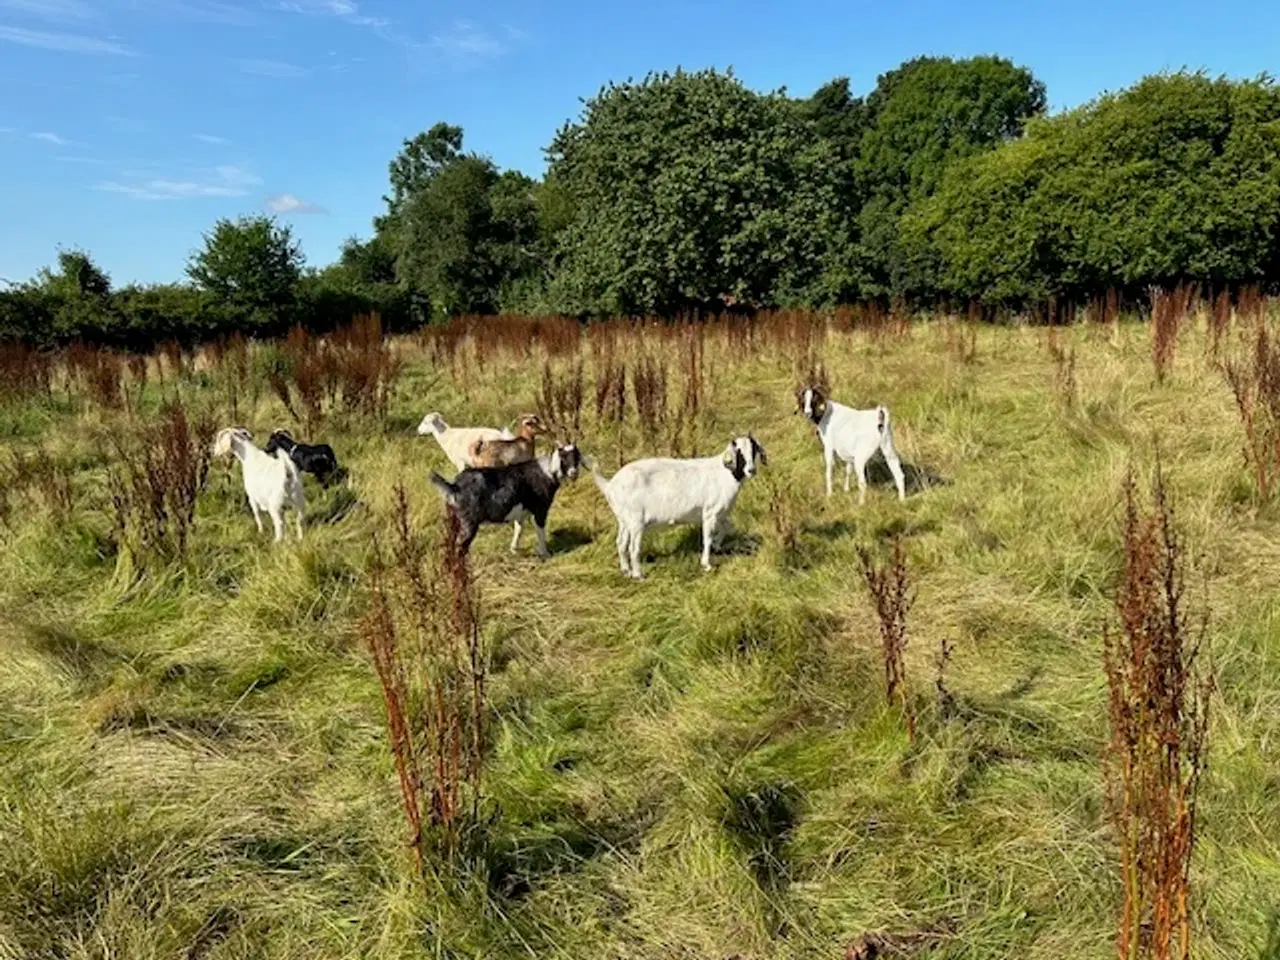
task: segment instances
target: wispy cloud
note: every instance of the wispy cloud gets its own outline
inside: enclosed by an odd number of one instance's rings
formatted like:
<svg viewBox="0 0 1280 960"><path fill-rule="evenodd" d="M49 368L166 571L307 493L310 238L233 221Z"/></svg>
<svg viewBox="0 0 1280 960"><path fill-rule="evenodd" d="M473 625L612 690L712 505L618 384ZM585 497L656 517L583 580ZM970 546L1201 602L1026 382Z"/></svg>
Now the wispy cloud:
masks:
<svg viewBox="0 0 1280 960"><path fill-rule="evenodd" d="M267 209L272 213L285 215L290 214L317 214L328 213L324 208L309 202L305 201L290 193L284 193L268 197L266 203Z"/></svg>
<svg viewBox="0 0 1280 960"><path fill-rule="evenodd" d="M0 0L0 10L17 15L57 21L81 21L91 19L96 15L90 6L80 0Z"/></svg>
<svg viewBox="0 0 1280 960"><path fill-rule="evenodd" d="M43 32L8 26L0 26L0 41L61 52L96 55L137 56L136 52L113 40L97 38L73 34Z"/></svg>
<svg viewBox="0 0 1280 960"><path fill-rule="evenodd" d="M448 30L431 36L428 46L451 59L472 61L494 59L508 52L514 44L523 39L523 32L507 26L496 32L468 20L457 20Z"/></svg>
<svg viewBox="0 0 1280 960"><path fill-rule="evenodd" d="M392 20L382 17L370 16L361 12L358 4L352 0L282 0L277 8L284 11L303 14L330 16L336 17L354 25L376 28L391 26Z"/></svg>
<svg viewBox="0 0 1280 960"><path fill-rule="evenodd" d="M261 59L257 60L245 60L239 61L240 72L252 75L277 78L299 78L307 76L310 71L306 68L289 63L277 61Z"/></svg>
<svg viewBox="0 0 1280 960"><path fill-rule="evenodd" d="M145 11L153 15L202 22L234 26L247 26L257 22L257 18L250 9L217 0L125 0L134 9Z"/></svg>
<svg viewBox="0 0 1280 960"><path fill-rule="evenodd" d="M245 196L262 183L261 179L243 167L232 165L222 165L198 178L178 179L157 178L147 179L139 178L134 182L105 181L97 185L99 189L124 195L137 200L174 200L200 198L225 198Z"/></svg>
<svg viewBox="0 0 1280 960"><path fill-rule="evenodd" d="M29 135L31 139L45 142L59 146L67 146L71 142L53 132L34 132Z"/></svg>
<svg viewBox="0 0 1280 960"><path fill-rule="evenodd" d="M206 144L221 146L229 145L230 141L222 137L205 133L197 133L193 135L193 139Z"/></svg>

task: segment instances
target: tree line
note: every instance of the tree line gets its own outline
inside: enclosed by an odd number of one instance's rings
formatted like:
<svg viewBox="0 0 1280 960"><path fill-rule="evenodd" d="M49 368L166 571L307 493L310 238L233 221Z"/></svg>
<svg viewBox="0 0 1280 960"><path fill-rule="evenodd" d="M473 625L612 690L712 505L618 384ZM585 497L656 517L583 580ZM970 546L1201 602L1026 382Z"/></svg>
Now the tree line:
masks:
<svg viewBox="0 0 1280 960"><path fill-rule="evenodd" d="M730 71L660 73L603 88L551 138L542 180L499 168L485 155L464 149L464 130L442 122L406 141L389 166L389 192L369 238L348 240L335 264L308 269L287 227L263 216L218 222L188 266L189 283L116 289L85 253L64 250L56 267L0 295L0 334L41 341L81 337L130 343L277 331L295 322L319 329L375 309L392 328L467 313L671 315L732 305L823 307L869 301L1027 308L1050 302L1079 303L1106 293L1141 298L1149 287L1188 282L1219 290L1280 280L1280 93L1267 76L1237 81L1184 71L1151 76L1075 109L1047 116L1045 86L1027 69L1000 57L919 57L883 74L867 95L855 97L846 78L836 78L806 98L749 89Z"/></svg>

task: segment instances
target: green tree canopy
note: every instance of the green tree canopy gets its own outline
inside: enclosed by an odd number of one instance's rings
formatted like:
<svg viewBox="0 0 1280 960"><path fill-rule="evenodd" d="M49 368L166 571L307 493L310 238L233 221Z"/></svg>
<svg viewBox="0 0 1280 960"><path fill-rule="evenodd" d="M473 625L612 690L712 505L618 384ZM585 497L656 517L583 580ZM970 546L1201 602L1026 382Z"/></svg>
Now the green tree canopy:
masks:
<svg viewBox="0 0 1280 960"><path fill-rule="evenodd" d="M438 315L495 311L503 305L504 295L522 279L540 275L546 259L539 238L541 220L535 181L515 171L500 172L487 157L462 152L462 129L441 123L408 142L391 168L392 190L387 216L380 222L377 240L383 250L394 255L395 275L400 285L426 299Z"/></svg>
<svg viewBox="0 0 1280 960"><path fill-rule="evenodd" d="M248 216L236 220L220 219L210 233L204 235L204 247L192 256L187 265L187 274L198 288L210 295L218 308L228 313L247 332L259 332L279 327L291 320L303 264L303 255L288 226L264 216Z"/></svg>
<svg viewBox="0 0 1280 960"><path fill-rule="evenodd" d="M766 303L798 295L815 284L824 267L839 196L831 171L839 169L839 156L829 140L814 136L811 124L784 92L760 95L744 87L733 74L712 71L653 74L641 82L607 86L586 103L581 119L562 128L549 149L549 178L572 197L571 218L557 238L558 267L553 299L560 309L572 312L670 313L689 306L713 302L725 294Z"/></svg>
<svg viewBox="0 0 1280 960"><path fill-rule="evenodd" d="M861 291L864 296L927 292L933 278L919 274L920 261L904 256L898 245L898 219L910 203L935 191L949 166L1018 137L1027 119L1044 113L1046 89L1028 70L1000 57L982 56L962 60L934 57L918 57L879 77L864 105L865 127L859 144L856 169L863 205L858 219L861 242Z"/></svg>
<svg viewBox="0 0 1280 960"><path fill-rule="evenodd" d="M1148 285L1191 280L1220 285L1276 278L1280 196L1280 93L1268 79L1238 82L1181 72L1146 78L1132 88L1057 117L1030 125L1026 138L951 167L936 195L918 204L903 220L904 241L915 253L940 263L939 289L956 298L1021 301L1063 296L1078 300L1113 286L1135 292Z"/></svg>

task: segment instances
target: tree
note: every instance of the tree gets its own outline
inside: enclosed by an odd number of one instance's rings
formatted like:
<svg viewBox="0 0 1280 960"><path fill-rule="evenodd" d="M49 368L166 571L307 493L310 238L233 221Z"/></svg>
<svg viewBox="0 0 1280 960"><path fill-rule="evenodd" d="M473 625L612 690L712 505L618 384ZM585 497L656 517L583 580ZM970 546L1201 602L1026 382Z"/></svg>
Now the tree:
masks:
<svg viewBox="0 0 1280 960"><path fill-rule="evenodd" d="M50 335L53 339L62 340L81 338L103 341L112 339L118 331L119 319L113 302L110 278L84 250L73 249L58 251L58 269L42 268L36 276L32 298L45 301L51 325Z"/></svg>
<svg viewBox="0 0 1280 960"><path fill-rule="evenodd" d="M399 213L404 203L420 192L431 179L460 156L463 142L463 131L461 127L439 122L428 130L404 141L402 149L389 166L391 197L383 197L388 206L389 215L393 217Z"/></svg>
<svg viewBox="0 0 1280 960"><path fill-rule="evenodd" d="M437 315L498 311L506 298L515 297L530 302L529 288L541 288L546 261L545 251L539 242L540 220L536 182L515 171L500 172L488 157L462 152L463 136L461 128L440 123L409 141L391 166L392 191L386 216L378 220L377 244L393 255L396 281L420 302L426 301Z"/></svg>
<svg viewBox="0 0 1280 960"><path fill-rule="evenodd" d="M234 324L245 332L263 333L283 328L292 320L303 263L303 255L288 226L264 216L248 216L237 220L219 219L211 233L204 234L204 248L192 256L187 265L188 276L202 290L209 294Z"/></svg>
<svg viewBox="0 0 1280 960"><path fill-rule="evenodd" d="M395 256L383 236L376 235L367 241L361 241L355 237L348 238L342 245L338 264L353 284L362 287L394 284L396 280L395 269Z"/></svg>
<svg viewBox="0 0 1280 960"><path fill-rule="evenodd" d="M1184 72L1146 78L1130 89L1028 127L1027 137L948 169L938 193L917 203L902 221L904 246L939 263L941 287L953 297L1015 302L1042 300L1051 296L1079 300L1112 287L1140 295L1148 285L1195 281L1217 286L1276 279L1280 255L1280 93L1269 79L1235 82Z"/></svg>
<svg viewBox="0 0 1280 960"><path fill-rule="evenodd" d="M859 218L861 284L863 296L930 292L934 280L917 269L922 263L905 258L898 244L898 219L910 203L935 191L949 166L1019 136L1026 120L1045 111L1045 88L1030 72L1001 57L983 56L962 60L932 57L914 58L880 77L864 104L864 126L855 167L863 202Z"/></svg>
<svg viewBox="0 0 1280 960"><path fill-rule="evenodd" d="M826 258L839 193L829 173L840 165L831 141L814 137L805 117L782 91L763 96L747 89L730 73L710 71L650 75L642 82L608 86L586 103L581 120L564 126L550 145L548 180L573 198L569 222L557 234L557 269L550 298L558 310L576 313L662 313L715 303L728 293L739 299L768 303L801 295L815 284Z"/></svg>

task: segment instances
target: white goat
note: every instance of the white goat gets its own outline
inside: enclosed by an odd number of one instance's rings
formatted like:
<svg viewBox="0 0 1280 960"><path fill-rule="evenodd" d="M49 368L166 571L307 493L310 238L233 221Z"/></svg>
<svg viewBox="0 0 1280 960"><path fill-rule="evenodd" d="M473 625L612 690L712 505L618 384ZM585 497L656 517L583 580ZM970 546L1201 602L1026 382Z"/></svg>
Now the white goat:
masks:
<svg viewBox="0 0 1280 960"><path fill-rule="evenodd" d="M468 456L470 449L477 440L506 439L513 439L511 432L506 428L499 430L487 427L450 427L439 412L431 412L424 417L417 429L419 435L434 435L441 449L459 472L469 466Z"/></svg>
<svg viewBox="0 0 1280 960"><path fill-rule="evenodd" d="M900 500L905 499L905 477L893 443L889 411L883 406L867 409L855 409L826 398L821 389L809 385L798 393L797 413L802 413L815 425L817 433L823 444L826 473L826 494L832 496L834 463L837 458L845 462L846 468L844 491L849 492L851 475L856 469L859 489L859 505L864 504L866 495L866 464L877 450L881 452L893 476Z"/></svg>
<svg viewBox="0 0 1280 960"><path fill-rule="evenodd" d="M728 531L728 517L743 482L767 462L763 448L750 434L733 439L720 456L690 459L652 458L637 460L624 466L609 480L592 464L594 479L618 520L617 553L622 574L642 580L640 559L643 534L648 527L675 524L701 525L703 537L701 563L703 570L711 570L710 553Z"/></svg>
<svg viewBox="0 0 1280 960"><path fill-rule="evenodd" d="M241 463L245 491L259 532L264 530L260 514L265 511L270 517L274 526L275 542L282 541L284 528L283 515L285 504L294 508L298 541L302 540L302 518L305 508L304 490L298 468L286 450L279 449L273 454L266 453L252 444L252 434L243 427L221 429L215 439L212 453L216 456L233 454Z"/></svg>

